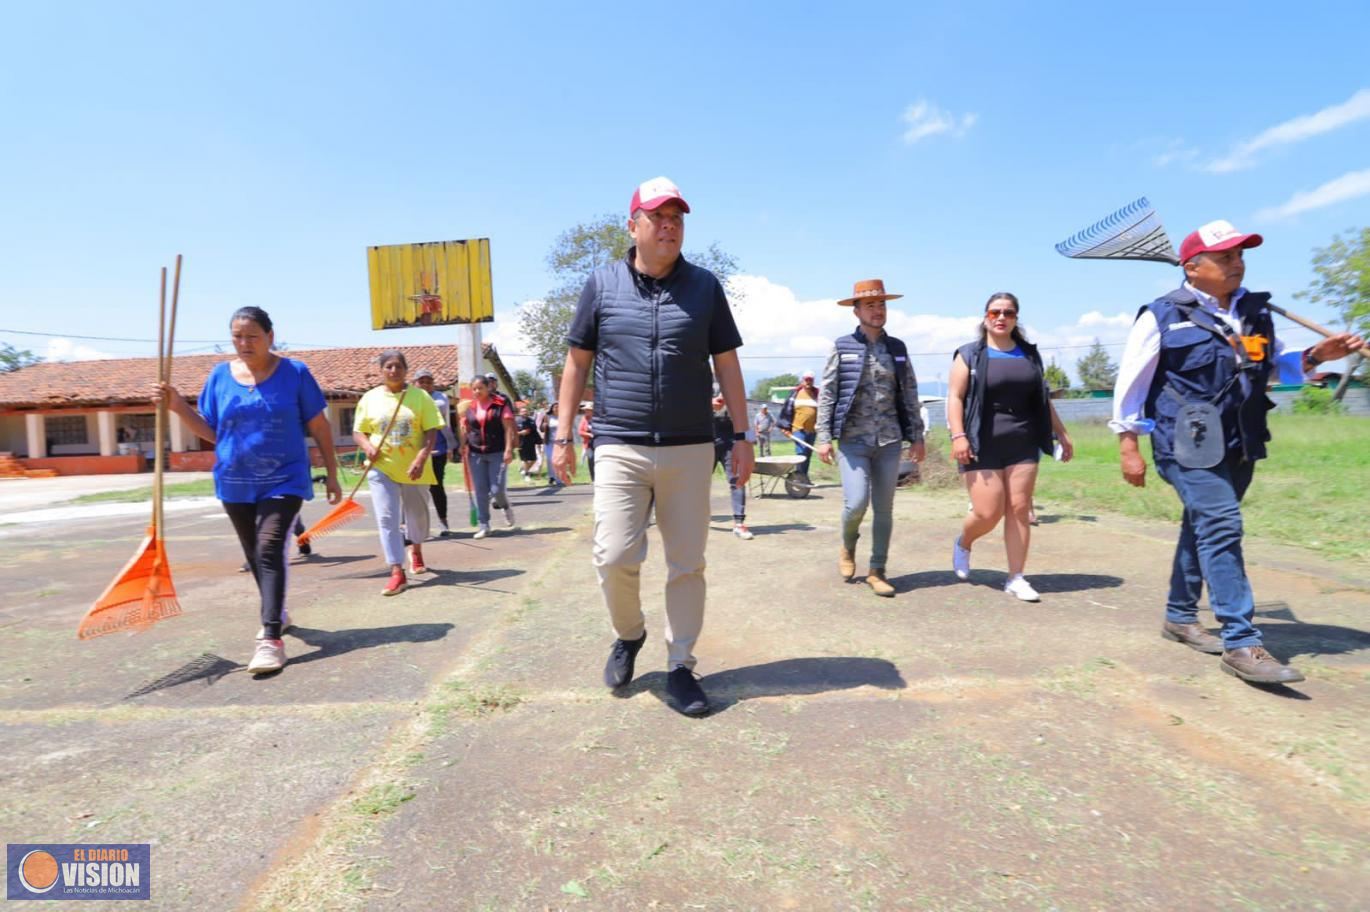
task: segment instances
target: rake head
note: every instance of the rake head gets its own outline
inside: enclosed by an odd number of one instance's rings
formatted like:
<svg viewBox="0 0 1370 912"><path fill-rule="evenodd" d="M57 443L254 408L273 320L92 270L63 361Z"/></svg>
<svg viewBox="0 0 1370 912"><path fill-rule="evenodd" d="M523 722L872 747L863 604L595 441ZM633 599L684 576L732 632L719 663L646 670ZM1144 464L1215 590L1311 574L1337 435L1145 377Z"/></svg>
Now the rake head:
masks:
<svg viewBox="0 0 1370 912"><path fill-rule="evenodd" d="M84 640L119 632L138 632L163 619L180 615L182 611L177 598L166 555L164 542L149 532L135 555L89 610L78 627L78 638Z"/></svg>
<svg viewBox="0 0 1370 912"><path fill-rule="evenodd" d="M325 516L298 537L299 543L306 543L316 537L327 534L348 523L365 515L365 509L357 502L350 497L337 505Z"/></svg>

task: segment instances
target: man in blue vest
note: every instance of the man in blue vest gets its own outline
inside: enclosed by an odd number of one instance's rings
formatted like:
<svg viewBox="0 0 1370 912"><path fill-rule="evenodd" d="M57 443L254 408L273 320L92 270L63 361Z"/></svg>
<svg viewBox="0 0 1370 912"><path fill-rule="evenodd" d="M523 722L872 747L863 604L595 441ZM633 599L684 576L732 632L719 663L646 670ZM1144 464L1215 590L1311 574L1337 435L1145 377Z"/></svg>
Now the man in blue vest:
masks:
<svg viewBox="0 0 1370 912"><path fill-rule="evenodd" d="M847 581L855 575L855 552L859 528L868 506L873 508L872 546L867 583L878 597L892 597L896 592L885 573L893 522L892 509L903 442L909 444L909 458L920 464L925 457L924 430L915 374L904 342L885 333L887 302L903 295L887 294L881 279L856 282L853 296L836 303L852 307L860 324L852 334L837 338L825 364L818 400L816 455L826 464L834 463L833 440L837 440L844 499L839 574Z"/></svg>
<svg viewBox="0 0 1370 912"><path fill-rule="evenodd" d="M721 284L712 272L687 262L680 254L688 205L672 181L657 177L638 186L631 199L628 231L634 243L625 258L597 270L586 282L567 335L568 351L559 394L561 421L554 444L555 471L568 483L575 470L574 418L593 363L595 384L593 439L596 470L592 559L616 637L603 673L606 686L617 689L631 681L636 656L646 639L639 584L640 567L646 556L648 520L654 510L668 569L665 591L668 695L675 708L688 716L708 713L709 701L695 678L693 648L701 632L705 605L705 551L710 521L710 492L714 461L713 373L732 419L732 473L745 488L754 460L742 372L736 350L742 342Z"/></svg>
<svg viewBox="0 0 1370 912"><path fill-rule="evenodd" d="M1221 669L1253 684L1284 684L1304 680L1303 675L1263 649L1261 632L1253 625L1254 599L1244 567L1240 503L1253 477L1255 462L1267 456L1267 385L1276 369L1286 382L1296 382L1323 361L1339 359L1363 347L1363 339L1347 333L1326 338L1301 352L1286 352L1276 336L1267 293L1249 291L1242 285L1245 269L1243 251L1261 245L1261 235L1239 233L1229 222L1219 220L1204 225L1184 238L1179 253L1185 278L1181 287L1141 309L1131 331L1117 377L1111 428L1119 434L1122 473L1128 484L1144 486L1147 465L1139 451L1138 435L1150 433L1157 473L1176 490L1185 509L1173 564L1162 637L1208 654L1222 654ZM1204 582L1222 636L1214 636L1197 621L1197 604Z"/></svg>

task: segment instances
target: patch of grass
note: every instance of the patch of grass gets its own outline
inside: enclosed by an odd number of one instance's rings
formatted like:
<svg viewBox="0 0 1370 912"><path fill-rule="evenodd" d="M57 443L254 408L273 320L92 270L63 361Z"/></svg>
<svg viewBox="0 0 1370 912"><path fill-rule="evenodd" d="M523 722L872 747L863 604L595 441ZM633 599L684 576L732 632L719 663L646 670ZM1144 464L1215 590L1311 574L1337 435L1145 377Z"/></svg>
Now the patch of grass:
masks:
<svg viewBox="0 0 1370 912"><path fill-rule="evenodd" d="M444 683L428 709L431 721L431 734L441 735L447 732L452 717L481 718L513 709L524 700L515 690L504 685L471 685L459 680L452 680Z"/></svg>
<svg viewBox="0 0 1370 912"><path fill-rule="evenodd" d="M125 490L97 492L80 496L67 502L73 504L120 502L143 502L150 501L152 494L151 485L147 487ZM214 481L210 479L202 479L197 481L164 483L164 497L169 498L194 497L211 497L215 495Z"/></svg>
<svg viewBox="0 0 1370 912"><path fill-rule="evenodd" d="M359 814L365 816L378 816L391 813L404 803L413 799L416 793L407 786L391 782L378 784L369 789L365 795L353 802L353 809Z"/></svg>
<svg viewBox="0 0 1370 912"><path fill-rule="evenodd" d="M1332 415L1270 415L1269 458L1257 463L1254 479L1242 507L1247 536L1305 547L1331 558L1365 560L1363 511L1364 483L1370 476L1370 420ZM1076 423L1070 428L1075 450L1074 460L1067 464L1043 460L1037 487L1038 502L1064 506L1071 512L1110 512L1139 518L1178 522L1181 515L1180 503L1170 486L1156 475L1149 446L1142 447L1149 466L1146 488L1135 488L1122 481L1116 437L1103 423Z"/></svg>

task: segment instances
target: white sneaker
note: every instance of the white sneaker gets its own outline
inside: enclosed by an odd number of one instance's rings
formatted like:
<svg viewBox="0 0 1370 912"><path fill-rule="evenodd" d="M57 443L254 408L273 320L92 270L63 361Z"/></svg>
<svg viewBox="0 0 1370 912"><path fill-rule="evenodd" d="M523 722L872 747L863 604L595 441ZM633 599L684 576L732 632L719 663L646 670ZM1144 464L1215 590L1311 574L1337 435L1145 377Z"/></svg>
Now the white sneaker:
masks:
<svg viewBox="0 0 1370 912"><path fill-rule="evenodd" d="M278 671L285 665L286 657L282 640L277 639L257 638L256 643L256 649L247 669L252 674L264 674Z"/></svg>
<svg viewBox="0 0 1370 912"><path fill-rule="evenodd" d="M733 534L738 538L744 540L750 540L754 539L754 534L748 529L746 525L742 523L737 523L733 528Z"/></svg>
<svg viewBox="0 0 1370 912"><path fill-rule="evenodd" d="M961 539L959 536L954 540L953 549L953 569L958 579L963 580L967 580L970 572L970 551L961 547Z"/></svg>
<svg viewBox="0 0 1370 912"><path fill-rule="evenodd" d="M481 524L478 528L473 537L474 539L478 540L483 539L490 535L490 526L487 524Z"/></svg>
<svg viewBox="0 0 1370 912"><path fill-rule="evenodd" d="M282 635L294 626L289 613L288 608L283 608L281 616L281 630ZM258 640L266 639L265 627L261 627L257 635Z"/></svg>
<svg viewBox="0 0 1370 912"><path fill-rule="evenodd" d="M1023 601L1030 602L1040 602L1040 596L1027 581L1023 575L1019 574L1010 578L1005 584L1004 591Z"/></svg>
<svg viewBox="0 0 1370 912"><path fill-rule="evenodd" d="M508 506L503 510L508 528L512 530L517 528L517 524L512 506Z"/></svg>

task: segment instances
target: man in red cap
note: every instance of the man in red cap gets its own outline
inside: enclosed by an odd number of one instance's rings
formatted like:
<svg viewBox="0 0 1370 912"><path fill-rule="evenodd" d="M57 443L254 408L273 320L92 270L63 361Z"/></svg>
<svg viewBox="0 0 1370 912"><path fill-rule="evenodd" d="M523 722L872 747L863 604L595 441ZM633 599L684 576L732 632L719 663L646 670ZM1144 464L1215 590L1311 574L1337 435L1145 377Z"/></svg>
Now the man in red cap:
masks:
<svg viewBox="0 0 1370 912"><path fill-rule="evenodd" d="M585 285L567 336L568 349L559 396L561 415L574 416L593 362L595 384L593 438L596 472L592 558L616 636L603 674L607 687L620 688L632 679L635 659L646 638L639 583L641 565L647 555L647 525L654 508L668 569L665 591L668 695L676 710L691 716L709 712L709 701L694 676L694 646L702 628L705 603L705 546L708 538L714 449L712 394L714 373L732 419L731 471L743 489L752 471L753 455L743 379L737 352L742 342L721 284L713 274L681 257L685 215L691 211L676 185L662 177L639 184L631 199L628 230L634 243L625 258L597 270ZM555 470L568 482L576 464L569 419L554 441Z"/></svg>
<svg viewBox="0 0 1370 912"><path fill-rule="evenodd" d="M1261 632L1253 625L1254 600L1243 562L1240 503L1252 479L1255 461L1265 457L1268 439L1266 389L1276 368L1285 382L1296 382L1321 362L1341 358L1364 347L1363 339L1348 333L1326 338L1301 352L1286 352L1276 336L1267 292L1250 292L1242 285L1245 269L1243 252L1264 242L1259 234L1243 234L1222 220L1206 224L1184 238L1179 254L1184 274L1183 286L1142 308L1130 333L1117 377L1111 428L1119 434L1122 473L1128 484L1144 486L1147 465L1139 450L1138 435L1150 434L1157 473L1175 488L1185 509L1173 564L1162 637L1208 654L1222 654L1221 669L1251 683L1280 684L1303 681L1303 675L1263 649ZM1197 620L1197 604L1204 582L1208 585L1210 607L1221 627L1220 638L1207 631Z"/></svg>

